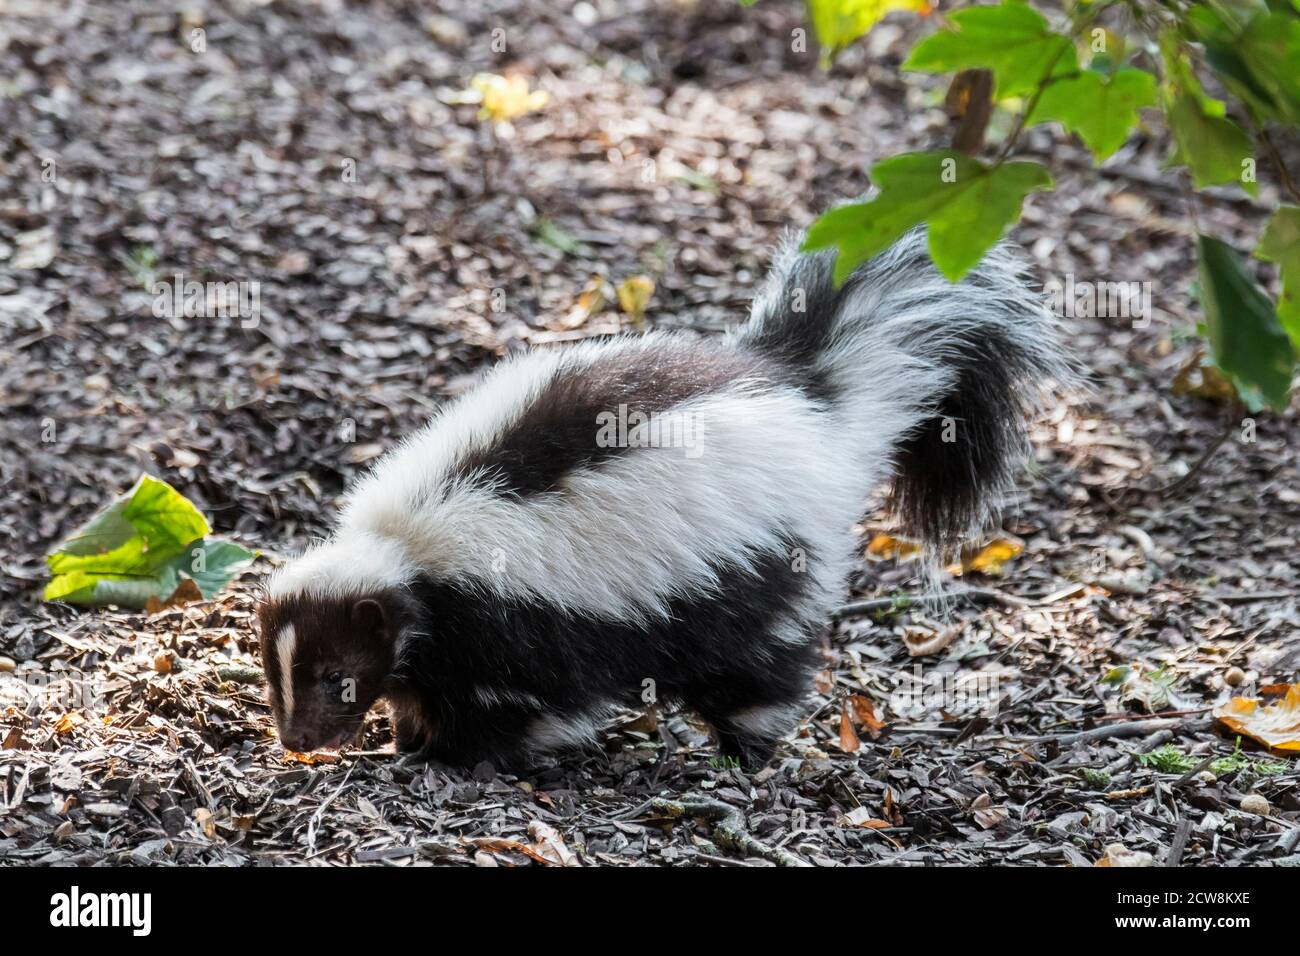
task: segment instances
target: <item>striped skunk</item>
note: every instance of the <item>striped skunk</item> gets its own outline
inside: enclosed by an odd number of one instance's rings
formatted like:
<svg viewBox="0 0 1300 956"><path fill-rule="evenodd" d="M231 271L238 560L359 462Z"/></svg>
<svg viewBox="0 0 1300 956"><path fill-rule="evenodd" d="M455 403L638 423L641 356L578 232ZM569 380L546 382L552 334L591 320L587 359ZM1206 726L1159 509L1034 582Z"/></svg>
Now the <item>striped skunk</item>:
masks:
<svg viewBox="0 0 1300 956"><path fill-rule="evenodd" d="M792 729L810 692L820 630L846 590L856 551L853 529L873 488L889 479L891 510L936 552L946 552L988 519L1028 453L1023 419L1050 386L1073 378L1054 319L1027 285L1016 257L999 247L957 285L947 282L929 261L923 231L913 231L834 288L832 253L804 254L788 239L745 324L721 339L660 333L607 339L508 359L380 461L348 494L335 534L274 574L259 610L264 667L281 741L293 751L340 745L354 737L372 703L387 699L399 751L466 767L486 759L508 764L591 739L610 706L654 699L684 703L711 723L722 753L752 767L769 761L780 738Z"/></svg>

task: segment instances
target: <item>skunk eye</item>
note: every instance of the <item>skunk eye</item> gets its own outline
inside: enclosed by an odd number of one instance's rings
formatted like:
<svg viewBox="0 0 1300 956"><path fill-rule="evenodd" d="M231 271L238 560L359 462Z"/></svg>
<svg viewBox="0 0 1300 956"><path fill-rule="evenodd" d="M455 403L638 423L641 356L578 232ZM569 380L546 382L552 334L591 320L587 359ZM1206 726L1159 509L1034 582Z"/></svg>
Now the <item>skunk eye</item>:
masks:
<svg viewBox="0 0 1300 956"><path fill-rule="evenodd" d="M338 669L329 673L325 678L325 683L332 686L342 683L343 674Z"/></svg>

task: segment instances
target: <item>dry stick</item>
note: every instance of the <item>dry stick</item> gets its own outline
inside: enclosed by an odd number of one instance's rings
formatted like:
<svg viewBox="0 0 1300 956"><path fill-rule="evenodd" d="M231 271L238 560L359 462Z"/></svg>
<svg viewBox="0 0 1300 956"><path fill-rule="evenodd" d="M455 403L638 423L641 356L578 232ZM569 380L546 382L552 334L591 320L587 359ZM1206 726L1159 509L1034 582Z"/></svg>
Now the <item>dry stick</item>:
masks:
<svg viewBox="0 0 1300 956"><path fill-rule="evenodd" d="M992 589L972 587L952 592L932 592L914 596L869 599L850 602L833 611L831 616L835 618L898 606L901 601L905 601L909 604L937 603L960 598L967 598L973 601L984 601L1001 604L1012 607L1029 607L1031 602L1021 598L999 592Z"/></svg>
<svg viewBox="0 0 1300 956"><path fill-rule="evenodd" d="M652 808L675 819L687 817L699 817L714 823L714 836L720 846L743 854L761 857L782 866L795 867L806 867L812 865L781 848L770 846L758 840L748 833L742 812L737 808L720 801L700 798L684 799L679 801L657 798L649 802Z"/></svg>
<svg viewBox="0 0 1300 956"><path fill-rule="evenodd" d="M1182 477L1166 485L1158 487L1131 486L1122 489L1114 495L1103 493L1106 502L1113 508L1122 508L1127 497L1148 494L1164 497L1176 494L1194 482L1210 459L1226 441L1236 428L1236 423L1240 416L1229 415L1225 420L1225 428L1216 439ZM1240 410L1240 405L1234 405L1234 410Z"/></svg>
<svg viewBox="0 0 1300 956"><path fill-rule="evenodd" d="M1267 129L1262 127L1259 131L1259 137L1265 145L1272 161L1277 170L1286 189L1297 203L1300 203L1300 192Z"/></svg>
<svg viewBox="0 0 1300 956"><path fill-rule="evenodd" d="M1109 724L1089 730L1066 735L1043 737L1042 740L1054 740L1063 746L1071 746L1078 743L1085 743L1107 739L1143 736L1179 726L1186 722L1180 718L1157 718L1148 720Z"/></svg>

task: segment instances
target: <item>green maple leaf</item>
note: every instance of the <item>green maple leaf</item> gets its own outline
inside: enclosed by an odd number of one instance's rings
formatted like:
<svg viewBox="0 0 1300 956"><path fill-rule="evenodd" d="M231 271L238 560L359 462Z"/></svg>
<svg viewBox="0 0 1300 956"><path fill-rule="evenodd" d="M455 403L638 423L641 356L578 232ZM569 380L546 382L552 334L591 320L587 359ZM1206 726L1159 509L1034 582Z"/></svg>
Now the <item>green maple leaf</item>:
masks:
<svg viewBox="0 0 1300 956"><path fill-rule="evenodd" d="M1140 107L1151 105L1156 101L1156 79L1151 74L1135 68L1123 68L1108 77L1088 69L1074 77L1062 78L1047 85L1027 121L1027 125L1053 120L1059 121L1083 140L1099 162L1118 150L1138 122Z"/></svg>
<svg viewBox="0 0 1300 956"><path fill-rule="evenodd" d="M923 222L928 224L929 249L936 266L951 282L961 279L1018 218L1024 197L1031 191L1053 188L1048 170L1038 163L1020 162L989 166L961 153L946 151L906 154L877 163L870 173L880 193L867 203L844 206L828 212L810 227L804 249L838 248L834 280L841 284L856 266L888 247L907 231Z"/></svg>
<svg viewBox="0 0 1300 956"><path fill-rule="evenodd" d="M1036 88L1050 70L1055 75L1077 71L1077 60L1071 40L1051 30L1046 19L1027 5L1013 0L994 7L972 7L955 11L948 17L953 27L940 30L917 44L903 65L904 69L928 72L947 72L973 68L986 68L994 73L996 97L1003 98L1024 94Z"/></svg>

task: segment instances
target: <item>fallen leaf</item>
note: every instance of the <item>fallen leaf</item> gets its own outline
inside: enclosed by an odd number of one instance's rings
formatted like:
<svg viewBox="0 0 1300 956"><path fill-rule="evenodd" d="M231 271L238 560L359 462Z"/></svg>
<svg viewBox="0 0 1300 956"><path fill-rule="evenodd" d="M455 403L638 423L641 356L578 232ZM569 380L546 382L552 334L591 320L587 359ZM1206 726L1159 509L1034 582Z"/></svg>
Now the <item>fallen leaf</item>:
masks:
<svg viewBox="0 0 1300 956"><path fill-rule="evenodd" d="M531 846L517 840L498 837L461 838L466 843L489 852L513 852L520 853L537 862L547 865L554 865L553 861L544 856Z"/></svg>
<svg viewBox="0 0 1300 956"><path fill-rule="evenodd" d="M1107 846L1103 857L1096 862L1095 867L1149 867L1154 866L1154 857L1149 852L1131 850L1116 842Z"/></svg>
<svg viewBox="0 0 1300 956"><path fill-rule="evenodd" d="M1267 705L1257 698L1234 697L1214 708L1213 715L1227 727L1275 750L1289 752L1300 752L1300 683L1290 684L1284 699Z"/></svg>
<svg viewBox="0 0 1300 956"><path fill-rule="evenodd" d="M847 699L858 726L865 727L873 740L879 738L887 723L876 718L873 701L863 696L855 694L851 695Z"/></svg>
<svg viewBox="0 0 1300 956"><path fill-rule="evenodd" d="M1003 806L993 804L991 799L987 793L981 793L970 805L973 819L983 829L992 829L1009 818L1009 811Z"/></svg>
<svg viewBox="0 0 1300 956"><path fill-rule="evenodd" d="M951 644L961 630L958 624L940 631L931 632L912 629L905 630L903 636L905 645L911 657L918 657L934 655Z"/></svg>
<svg viewBox="0 0 1300 956"><path fill-rule="evenodd" d="M837 826L847 826L874 829L889 829L892 825L888 821L873 817L868 808L859 806L839 817L836 821Z"/></svg>
<svg viewBox="0 0 1300 956"><path fill-rule="evenodd" d="M212 812L205 808L199 808L194 811L194 816L196 821L200 826L205 836L210 839L215 838L216 834L215 818Z"/></svg>
<svg viewBox="0 0 1300 956"><path fill-rule="evenodd" d="M1148 713L1156 713L1170 708L1179 709L1190 709L1198 703L1191 698L1177 693L1175 687L1180 675L1169 671L1163 666L1153 669L1139 662L1132 665L1124 665L1113 668L1103 676L1101 683L1119 687L1121 702L1137 704Z"/></svg>
<svg viewBox="0 0 1300 956"><path fill-rule="evenodd" d="M592 316L599 314L605 307L609 298L614 294L613 288L603 275L593 274L568 313L552 324L555 330L573 330L584 326Z"/></svg>
<svg viewBox="0 0 1300 956"><path fill-rule="evenodd" d="M38 229L19 233L14 238L16 250L9 263L13 269L38 270L50 265L59 251L54 227L49 226Z"/></svg>
<svg viewBox="0 0 1300 956"><path fill-rule="evenodd" d="M568 866L581 866L578 858L565 844L559 833L551 826L539 820L534 820L529 825L528 831L537 853L553 865Z"/></svg>
<svg viewBox="0 0 1300 956"><path fill-rule="evenodd" d="M204 597L196 581L191 578L184 578L172 593L164 601L152 596L145 601L145 610L147 615L153 615L169 608L181 606L191 602L202 601ZM158 671L163 674L168 671Z"/></svg>
<svg viewBox="0 0 1300 956"><path fill-rule="evenodd" d="M867 555L881 559L890 559L907 560L915 557L921 553L921 545L916 542L882 533L877 533L870 541L866 550Z"/></svg>
<svg viewBox="0 0 1300 956"><path fill-rule="evenodd" d="M958 576L966 573L975 572L994 575L1002 573L1005 564L1022 553L1024 549L1024 543L1018 539L1010 536L998 536L973 554L964 555L961 563L950 566L947 571Z"/></svg>
<svg viewBox="0 0 1300 956"><path fill-rule="evenodd" d="M626 314L639 326L643 321L645 312L655 290L655 283L649 276L637 275L627 279L617 287L617 296L620 308Z"/></svg>
<svg viewBox="0 0 1300 956"><path fill-rule="evenodd" d="M1191 395L1222 404L1228 404L1236 401L1237 394L1235 386L1224 374L1212 365L1203 364L1205 357L1204 350L1200 350L1188 360L1176 375L1171 387L1173 393L1180 396Z"/></svg>
<svg viewBox="0 0 1300 956"><path fill-rule="evenodd" d="M835 685L833 672L829 669L823 669L814 675L815 686L819 693L826 695L830 695L833 691Z"/></svg>
<svg viewBox="0 0 1300 956"><path fill-rule="evenodd" d="M639 715L634 719L621 725L619 729L625 732L652 734L658 729L658 722L656 713L651 709Z"/></svg>
<svg viewBox="0 0 1300 956"><path fill-rule="evenodd" d="M59 717L55 723L54 728L56 733L63 735L69 734L84 722L84 715L79 711L74 710L66 713Z"/></svg>
<svg viewBox="0 0 1300 956"><path fill-rule="evenodd" d="M470 88L478 94L481 102L480 119L492 119L495 123L505 123L531 112L542 109L550 99L546 91L530 91L527 79L519 75L504 76L488 73L479 73L471 79Z"/></svg>
<svg viewBox="0 0 1300 956"><path fill-rule="evenodd" d="M860 741L853 727L850 717L847 702L842 707L839 735L839 748L846 753L857 753L860 748Z"/></svg>
<svg viewBox="0 0 1300 956"><path fill-rule="evenodd" d="M341 758L338 753L330 751L316 751L307 753L285 750L282 760L287 763L297 762L308 765L329 764L334 764L339 762Z"/></svg>

